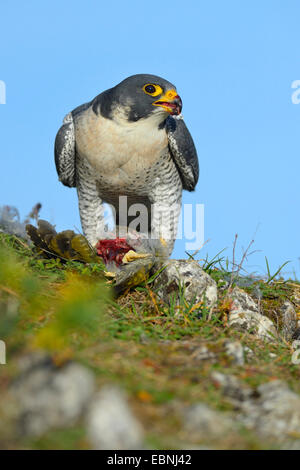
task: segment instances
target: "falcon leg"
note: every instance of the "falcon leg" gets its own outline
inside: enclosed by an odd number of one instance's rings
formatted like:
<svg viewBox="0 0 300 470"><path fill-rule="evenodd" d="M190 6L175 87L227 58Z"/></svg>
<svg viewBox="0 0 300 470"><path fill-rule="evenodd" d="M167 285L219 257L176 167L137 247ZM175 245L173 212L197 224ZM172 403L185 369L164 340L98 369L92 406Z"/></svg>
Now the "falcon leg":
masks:
<svg viewBox="0 0 300 470"><path fill-rule="evenodd" d="M87 165L78 165L77 170L78 174L77 183L77 190L81 223L83 232L90 244L94 247L98 241L99 237L103 236L103 232L105 228L104 210L101 199L98 192L96 182L91 174Z"/></svg>
<svg viewBox="0 0 300 470"><path fill-rule="evenodd" d="M161 184L152 191L151 199L152 201L151 220L151 238L160 239L162 244L165 245L169 256L171 255L176 238L179 217L181 212L181 188L179 183L177 188L172 187L172 191L170 193L170 184Z"/></svg>

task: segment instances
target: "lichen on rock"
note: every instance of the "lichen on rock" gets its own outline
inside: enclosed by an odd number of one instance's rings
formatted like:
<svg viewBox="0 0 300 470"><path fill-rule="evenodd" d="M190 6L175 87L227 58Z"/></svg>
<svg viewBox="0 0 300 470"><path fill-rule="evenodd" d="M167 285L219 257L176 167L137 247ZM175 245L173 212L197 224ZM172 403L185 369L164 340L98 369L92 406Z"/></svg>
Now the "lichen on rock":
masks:
<svg viewBox="0 0 300 470"><path fill-rule="evenodd" d="M269 318L260 313L258 306L250 295L236 286L229 295L228 293L228 297L232 302L229 318L229 326L242 331L247 331L253 334L260 339L268 341L274 341L278 335L274 324Z"/></svg>
<svg viewBox="0 0 300 470"><path fill-rule="evenodd" d="M157 290L158 296L168 303L171 297L178 303L180 290L182 291L187 302L197 304L201 302L209 308L211 308L217 303L217 287L216 283L200 266L195 260L169 260L166 264L166 266L155 281L154 286Z"/></svg>

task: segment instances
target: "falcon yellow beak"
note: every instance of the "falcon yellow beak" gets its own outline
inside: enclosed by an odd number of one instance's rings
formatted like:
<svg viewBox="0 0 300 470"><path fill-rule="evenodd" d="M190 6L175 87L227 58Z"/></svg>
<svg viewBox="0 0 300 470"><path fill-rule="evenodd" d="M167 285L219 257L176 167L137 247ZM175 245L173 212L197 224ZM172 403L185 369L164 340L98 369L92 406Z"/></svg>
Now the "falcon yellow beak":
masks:
<svg viewBox="0 0 300 470"><path fill-rule="evenodd" d="M182 107L182 102L180 97L175 89L171 89L166 92L159 100L152 103L155 106L160 106L172 115L178 115L181 113Z"/></svg>

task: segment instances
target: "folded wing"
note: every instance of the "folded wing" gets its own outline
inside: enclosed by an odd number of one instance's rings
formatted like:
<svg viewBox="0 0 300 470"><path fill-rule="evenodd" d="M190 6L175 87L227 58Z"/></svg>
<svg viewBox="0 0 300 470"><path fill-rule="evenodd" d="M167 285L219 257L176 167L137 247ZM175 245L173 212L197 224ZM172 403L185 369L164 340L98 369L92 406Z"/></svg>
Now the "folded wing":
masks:
<svg viewBox="0 0 300 470"><path fill-rule="evenodd" d="M199 175L199 164L196 149L192 138L183 120L169 116L166 121L166 129L170 151L175 162L183 183L183 189L190 191L194 190L198 181Z"/></svg>

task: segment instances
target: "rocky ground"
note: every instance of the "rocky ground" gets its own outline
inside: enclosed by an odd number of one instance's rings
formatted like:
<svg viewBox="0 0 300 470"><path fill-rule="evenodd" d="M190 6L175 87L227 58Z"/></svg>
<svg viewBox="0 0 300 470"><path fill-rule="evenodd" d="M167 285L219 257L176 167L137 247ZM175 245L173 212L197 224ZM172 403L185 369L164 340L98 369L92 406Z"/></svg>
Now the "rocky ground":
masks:
<svg viewBox="0 0 300 470"><path fill-rule="evenodd" d="M231 273L213 263L191 260L170 260L162 271L155 274L138 287L115 297L99 265L44 259L23 239L1 233L0 238L0 339L5 341L7 350L6 365L0 365L0 448L5 449L71 449L146 449L300 449L300 344L299 314L300 310L300 282L280 279L259 279Z"/></svg>

